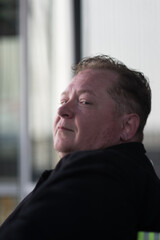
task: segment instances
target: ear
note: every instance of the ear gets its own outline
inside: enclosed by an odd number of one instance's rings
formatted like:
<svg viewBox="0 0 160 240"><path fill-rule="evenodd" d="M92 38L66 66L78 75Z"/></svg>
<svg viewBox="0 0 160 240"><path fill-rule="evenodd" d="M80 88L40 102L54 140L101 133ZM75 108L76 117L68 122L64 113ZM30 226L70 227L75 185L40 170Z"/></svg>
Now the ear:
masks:
<svg viewBox="0 0 160 240"><path fill-rule="evenodd" d="M121 133L120 137L122 142L129 142L136 139L135 138L140 122L140 119L138 115L136 113L132 113L130 114L125 114L123 117L123 124Z"/></svg>

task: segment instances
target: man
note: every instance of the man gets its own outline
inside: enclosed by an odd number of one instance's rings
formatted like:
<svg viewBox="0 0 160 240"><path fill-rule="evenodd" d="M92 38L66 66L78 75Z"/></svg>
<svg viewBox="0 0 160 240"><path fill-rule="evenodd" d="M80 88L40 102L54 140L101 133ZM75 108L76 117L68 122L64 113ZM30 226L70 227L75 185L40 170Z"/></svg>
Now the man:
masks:
<svg viewBox="0 0 160 240"><path fill-rule="evenodd" d="M151 107L151 91L148 82L142 73L128 69L123 63L104 55L84 59L74 68L75 76L67 88L62 94L58 111L54 126L54 147L59 153L61 159L54 170L45 171L34 189L22 202L0 228L0 239L4 240L35 239L84 239L137 240L137 231L160 231L159 221L160 217L160 181L156 175L150 160L146 156L142 142L143 138L143 132Z"/></svg>

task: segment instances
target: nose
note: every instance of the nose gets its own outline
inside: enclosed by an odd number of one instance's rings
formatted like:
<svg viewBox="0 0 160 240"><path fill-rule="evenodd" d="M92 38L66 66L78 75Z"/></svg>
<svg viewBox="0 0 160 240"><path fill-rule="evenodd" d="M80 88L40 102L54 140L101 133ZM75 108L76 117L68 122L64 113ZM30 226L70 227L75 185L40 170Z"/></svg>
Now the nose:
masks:
<svg viewBox="0 0 160 240"><path fill-rule="evenodd" d="M59 107L58 111L58 115L63 118L68 118L68 119L73 117L74 115L74 108L73 103L69 102L66 103Z"/></svg>

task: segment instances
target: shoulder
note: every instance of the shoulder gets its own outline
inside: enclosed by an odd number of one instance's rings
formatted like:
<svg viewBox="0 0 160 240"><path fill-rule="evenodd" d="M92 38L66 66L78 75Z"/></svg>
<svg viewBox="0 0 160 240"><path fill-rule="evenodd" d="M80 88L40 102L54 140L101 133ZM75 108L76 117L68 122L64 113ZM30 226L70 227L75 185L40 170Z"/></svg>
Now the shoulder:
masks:
<svg viewBox="0 0 160 240"><path fill-rule="evenodd" d="M62 167L74 166L78 165L79 166L84 164L87 165L92 165L96 164L100 165L102 164L107 165L111 164L114 165L119 164L117 165L125 166L139 163L142 164L150 160L146 160L145 153L145 151L142 144L136 143L132 143L134 144L122 144L113 146L108 148L95 150L85 151L78 151L71 154L61 159L59 165L64 166Z"/></svg>
<svg viewBox="0 0 160 240"><path fill-rule="evenodd" d="M54 177L57 176L67 176L78 177L83 179L86 177L88 180L93 181L92 177L93 175L95 179L102 179L102 175L106 180L109 176L113 175L112 176L117 178L118 176L124 179L125 176L128 177L130 176L129 169L132 169L132 173L133 171L133 165L132 161L127 153L125 153L121 150L121 146L114 146L110 148L88 151L81 151L75 152L61 159L57 166L56 165Z"/></svg>
<svg viewBox="0 0 160 240"><path fill-rule="evenodd" d="M139 143L129 143L127 144L122 144L103 149L87 151L81 151L75 152L67 156L60 160L59 165L55 170L62 173L76 173L83 174L87 172L93 173L99 175L102 173L105 174L106 179L108 175L118 176L125 181L130 179L133 183L133 180L138 182L138 181L142 182L146 181L146 178L156 178L156 174L150 161L145 154L145 150L143 144Z"/></svg>

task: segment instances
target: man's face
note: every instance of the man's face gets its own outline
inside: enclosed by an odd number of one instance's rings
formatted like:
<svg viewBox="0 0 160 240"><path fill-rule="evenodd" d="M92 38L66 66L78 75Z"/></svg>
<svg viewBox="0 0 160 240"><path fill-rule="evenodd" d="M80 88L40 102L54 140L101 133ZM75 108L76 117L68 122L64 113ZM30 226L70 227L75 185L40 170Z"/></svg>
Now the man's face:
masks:
<svg viewBox="0 0 160 240"><path fill-rule="evenodd" d="M69 153L81 150L91 150L105 148L110 146L115 145L120 143L120 135L122 127L122 116L118 116L116 109L114 100L107 94L107 89L111 87L112 81L115 77L115 74L110 71L102 71L90 69L87 69L78 73L73 79L66 90L62 93L61 98L61 105L58 110L57 116L54 125L54 147L59 153L61 158L62 157Z"/></svg>

